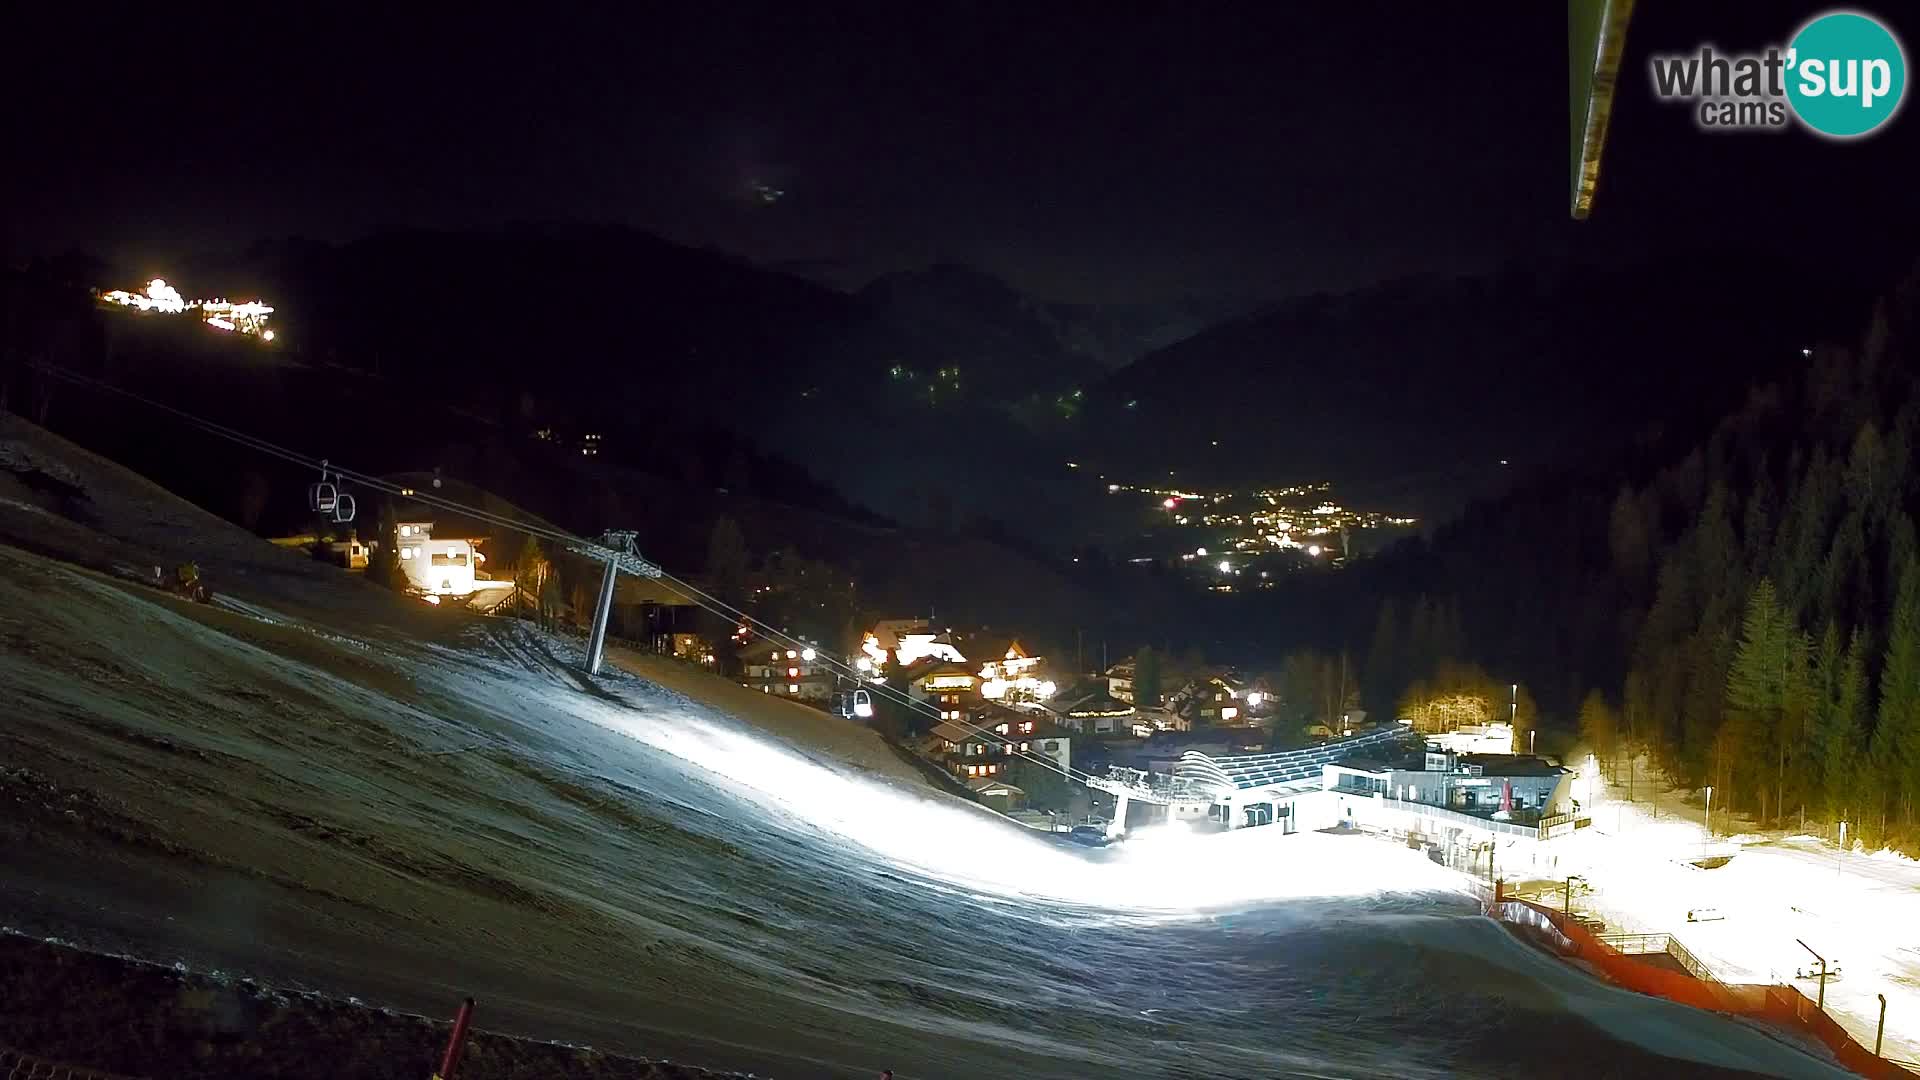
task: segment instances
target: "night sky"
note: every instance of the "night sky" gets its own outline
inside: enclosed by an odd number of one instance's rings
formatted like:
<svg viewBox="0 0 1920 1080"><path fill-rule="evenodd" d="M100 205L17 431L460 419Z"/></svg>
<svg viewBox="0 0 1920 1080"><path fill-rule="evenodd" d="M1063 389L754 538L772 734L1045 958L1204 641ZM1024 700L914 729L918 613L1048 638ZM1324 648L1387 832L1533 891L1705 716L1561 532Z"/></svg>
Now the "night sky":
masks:
<svg viewBox="0 0 1920 1080"><path fill-rule="evenodd" d="M6 206L0 241L8 258L78 247L141 265L289 234L343 242L386 224L457 227L544 218L624 222L852 287L879 273L945 258L980 265L1048 299L1160 299L1185 293L1272 296L1349 287L1420 271L1467 272L1518 259L1632 256L1662 247L1790 244L1840 259L1914 250L1916 120L1910 107L1882 135L1854 144L1825 143L1803 133L1705 136L1681 109L1654 104L1645 79L1646 52L1782 42L1817 4L1639 4L1594 221L1567 220L1565 8L1558 2L1505 5L1499 18L1453 18L1445 5L1169 5L1117 13L1083 5L936 5L871 16L844 5L636 6L502 20L447 7L439 18L340 15L307 21L191 10L15 24L5 74ZM1895 21L1912 55L1920 24L1893 4L1870 9Z"/></svg>

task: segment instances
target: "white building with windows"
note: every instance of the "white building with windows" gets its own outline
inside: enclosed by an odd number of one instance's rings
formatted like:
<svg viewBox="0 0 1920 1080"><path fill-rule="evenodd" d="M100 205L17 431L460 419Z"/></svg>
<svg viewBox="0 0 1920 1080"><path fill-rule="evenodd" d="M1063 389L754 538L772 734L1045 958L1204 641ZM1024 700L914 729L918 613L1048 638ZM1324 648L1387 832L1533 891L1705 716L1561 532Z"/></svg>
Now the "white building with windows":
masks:
<svg viewBox="0 0 1920 1080"><path fill-rule="evenodd" d="M483 559L470 539L434 539L432 522L411 521L397 523L394 538L399 566L408 581L409 591L433 598L465 599L475 592L476 568Z"/></svg>

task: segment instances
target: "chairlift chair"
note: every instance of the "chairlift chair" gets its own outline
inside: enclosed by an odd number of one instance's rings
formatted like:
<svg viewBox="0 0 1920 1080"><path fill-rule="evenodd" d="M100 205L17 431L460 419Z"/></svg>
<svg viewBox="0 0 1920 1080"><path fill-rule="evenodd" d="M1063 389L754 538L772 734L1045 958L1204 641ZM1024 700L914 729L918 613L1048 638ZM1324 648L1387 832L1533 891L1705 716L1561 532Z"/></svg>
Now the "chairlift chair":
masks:
<svg viewBox="0 0 1920 1080"><path fill-rule="evenodd" d="M310 509L316 513L329 514L334 511L339 497L338 488L323 463L322 474L319 482L309 485L308 490L308 500Z"/></svg>
<svg viewBox="0 0 1920 1080"><path fill-rule="evenodd" d="M871 718L874 714L873 704L869 692L863 689L854 691L852 707L854 716L860 718Z"/></svg>
<svg viewBox="0 0 1920 1080"><path fill-rule="evenodd" d="M308 487L308 500L310 509L314 512L326 516L332 523L343 524L352 522L356 514L356 502L352 495L339 491L341 478L339 473L329 469L327 463L323 459L320 480Z"/></svg>

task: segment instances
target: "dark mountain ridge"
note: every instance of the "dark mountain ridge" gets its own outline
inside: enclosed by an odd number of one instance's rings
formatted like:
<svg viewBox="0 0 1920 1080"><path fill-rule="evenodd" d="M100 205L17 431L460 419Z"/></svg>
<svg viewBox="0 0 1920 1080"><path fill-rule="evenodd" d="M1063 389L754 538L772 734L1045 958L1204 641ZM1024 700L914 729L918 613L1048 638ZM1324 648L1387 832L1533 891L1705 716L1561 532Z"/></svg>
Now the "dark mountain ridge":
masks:
<svg viewBox="0 0 1920 1080"><path fill-rule="evenodd" d="M1798 358L1800 350L1859 323L1872 291L1865 271L1807 281L1779 258L1716 254L1622 266L1567 266L1466 278L1414 277L1343 295L1319 295L1286 301L1162 349L1117 372L1090 393L1089 415L1112 464L1171 467L1203 484L1330 479L1354 492L1421 496L1426 516L1459 505L1501 460L1528 469L1607 452L1706 405L1717 415L1754 376Z"/></svg>

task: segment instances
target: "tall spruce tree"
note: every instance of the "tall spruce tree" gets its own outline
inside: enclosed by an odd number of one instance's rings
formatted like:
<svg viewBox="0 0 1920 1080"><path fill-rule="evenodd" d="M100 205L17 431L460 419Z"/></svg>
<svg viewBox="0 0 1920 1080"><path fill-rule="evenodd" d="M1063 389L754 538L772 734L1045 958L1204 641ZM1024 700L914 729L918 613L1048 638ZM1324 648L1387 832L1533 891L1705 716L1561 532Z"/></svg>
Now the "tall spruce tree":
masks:
<svg viewBox="0 0 1920 1080"><path fill-rule="evenodd" d="M1901 824L1911 825L1913 799L1920 786L1920 564L1910 558L1901 571L1895 604L1889 620L1888 638L1880 679L1878 719L1874 735L1875 758L1885 771Z"/></svg>
<svg viewBox="0 0 1920 1080"><path fill-rule="evenodd" d="M1866 738L1869 704L1869 691L1865 660L1866 646L1861 634L1855 631L1841 655L1835 680L1833 706L1826 725L1823 775L1827 813L1836 819L1851 816L1859 827L1874 787L1867 767Z"/></svg>
<svg viewBox="0 0 1920 1080"><path fill-rule="evenodd" d="M1726 681L1724 746L1736 760L1750 771L1773 756L1768 751L1785 703L1787 631L1779 611L1772 580L1763 578L1750 593ZM1767 817L1763 806L1760 817Z"/></svg>

